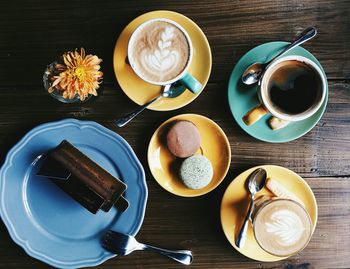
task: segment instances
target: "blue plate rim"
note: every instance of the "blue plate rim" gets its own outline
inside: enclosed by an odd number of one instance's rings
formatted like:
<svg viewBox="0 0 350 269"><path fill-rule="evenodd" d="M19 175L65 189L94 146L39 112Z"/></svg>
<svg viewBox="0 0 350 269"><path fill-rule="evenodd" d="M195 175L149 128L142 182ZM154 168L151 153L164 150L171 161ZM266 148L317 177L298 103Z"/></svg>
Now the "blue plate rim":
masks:
<svg viewBox="0 0 350 269"><path fill-rule="evenodd" d="M322 117L327 107L329 91L328 86L328 82L326 73L321 64L313 54L304 48L300 46L299 47L306 51L310 55L315 59L310 59L313 61L320 67L324 74L326 78L327 83L326 88L326 94L325 99L319 110L322 110L322 112L314 123L310 125L310 127L306 130L297 135L291 136L290 138L282 140L265 139L260 137L254 133L248 131L242 128L236 117L232 107L233 106L232 102L230 98L230 89L233 87L230 87L236 67L240 64L242 60L245 56L253 51L253 50L258 49L269 44L277 44L286 45L291 43L284 41L270 41L272 42L267 42L259 45L252 48L243 55L240 58L233 68L229 78L227 95L230 111L238 126L246 133L256 139L264 142L275 143L285 143L290 142L299 138L305 135L313 129L317 124Z"/></svg>
<svg viewBox="0 0 350 269"><path fill-rule="evenodd" d="M13 158L17 151L21 149L32 135L34 135L39 131L49 126L55 126L63 124L71 124L80 128L84 125L87 126L91 126L95 129L108 135L118 139L123 142L127 149L129 149L129 153L141 172L142 180L138 183L142 185L144 192L143 205L139 212L140 212L140 216L139 223L135 226L133 231L130 234L134 236L137 234L144 220L148 197L148 190L145 176L145 172L141 164L134 151L126 140L120 135L94 121L84 120L79 120L72 118L67 118L61 120L44 123L38 125L29 131L8 151L3 164L0 169L0 193L1 197L0 212L0 216L7 229L8 232L12 240L19 246L30 256L57 268L63 268L70 269L84 267L92 267L97 266L118 255L112 253L104 258L80 261L71 263L56 260L49 257L42 253L33 250L28 241L21 238L17 233L7 214L5 214L6 210L4 208L3 197L1 187L1 181L7 169L11 166Z"/></svg>

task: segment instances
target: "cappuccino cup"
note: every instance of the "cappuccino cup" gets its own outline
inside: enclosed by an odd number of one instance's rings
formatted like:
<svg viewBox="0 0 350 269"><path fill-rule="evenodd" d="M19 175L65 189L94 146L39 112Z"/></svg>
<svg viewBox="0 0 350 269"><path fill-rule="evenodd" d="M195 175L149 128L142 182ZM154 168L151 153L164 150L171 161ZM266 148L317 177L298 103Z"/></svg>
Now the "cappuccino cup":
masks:
<svg viewBox="0 0 350 269"><path fill-rule="evenodd" d="M313 225L309 214L305 208L299 203L293 200L288 199L276 198L268 196L262 196L256 200L256 202L252 217L253 229L254 235L257 242L262 249L271 254L276 256L283 257L291 256L301 251L306 247L310 240L313 232Z"/></svg>
<svg viewBox="0 0 350 269"><path fill-rule="evenodd" d="M263 116L269 112L272 116L269 121L270 127L274 130L285 127L289 122L296 121L300 121L308 118L315 114L321 106L325 99L327 83L324 75L319 66L311 60L302 56L293 55L279 58L268 65L264 73L258 83L258 87L257 92L260 104L246 113L242 119L247 126L251 125L258 121Z"/></svg>
<svg viewBox="0 0 350 269"><path fill-rule="evenodd" d="M202 90L202 86L188 71L193 55L193 49L191 40L188 34L181 25L171 20L162 18L157 18L145 22L138 26L131 36L128 43L128 60L131 67L136 74L143 80L149 83L163 86L177 82L180 82L195 94Z"/></svg>

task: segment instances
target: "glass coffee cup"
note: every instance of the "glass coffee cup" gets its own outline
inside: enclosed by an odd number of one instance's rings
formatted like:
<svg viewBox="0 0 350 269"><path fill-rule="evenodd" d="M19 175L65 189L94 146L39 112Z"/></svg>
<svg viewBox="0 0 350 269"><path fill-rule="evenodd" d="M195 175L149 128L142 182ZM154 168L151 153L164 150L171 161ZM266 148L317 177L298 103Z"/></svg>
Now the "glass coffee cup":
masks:
<svg viewBox="0 0 350 269"><path fill-rule="evenodd" d="M309 214L305 208L299 203L293 200L287 199L276 198L269 196L262 196L256 200L255 208L252 217L253 229L255 238L260 247L267 252L275 256L284 257L291 256L301 251L306 247L310 240L313 232L313 225Z"/></svg>

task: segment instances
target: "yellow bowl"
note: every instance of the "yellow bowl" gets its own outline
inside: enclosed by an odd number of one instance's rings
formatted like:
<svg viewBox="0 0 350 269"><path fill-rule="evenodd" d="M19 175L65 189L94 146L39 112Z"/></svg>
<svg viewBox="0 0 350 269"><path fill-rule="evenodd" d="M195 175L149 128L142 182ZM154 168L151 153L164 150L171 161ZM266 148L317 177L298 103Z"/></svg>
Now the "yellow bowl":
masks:
<svg viewBox="0 0 350 269"><path fill-rule="evenodd" d="M114 51L113 59L114 71L118 82L123 91L131 100L140 105L144 104L161 93L161 86L153 85L146 82L137 76L126 62L128 42L131 35L136 28L145 21L156 18L165 18L170 19L180 24L188 33L191 39L193 46L193 57L189 72L202 84L204 88L208 81L211 71L212 61L211 50L207 38L197 24L188 18L178 13L164 10L162 11L155 11L144 14L135 19L127 25L118 38ZM147 107L152 110L163 111L167 111L180 108L192 102L199 94L194 94L187 90L182 94L176 98L164 98Z"/></svg>
<svg viewBox="0 0 350 269"><path fill-rule="evenodd" d="M230 144L223 130L213 121L203 116L195 114L182 114L169 119L165 122L156 130L151 139L148 149L148 161L151 173L158 183L166 190L176 195L186 197L193 197L203 195L215 189L222 181L226 175L230 165L231 155ZM201 150L197 153L202 154L210 160L213 166L214 174L210 184L203 188L195 190L187 188L182 182L178 175L178 168L181 161L171 154L167 148L164 136L166 135L167 129L173 122L180 120L187 120L193 122L199 130L201 137Z"/></svg>
<svg viewBox="0 0 350 269"><path fill-rule="evenodd" d="M271 165L264 165L262 166L254 167L242 173L234 179L228 187L224 194L221 205L221 224L226 237L233 247L242 254L252 259L260 261L269 262L282 260L288 257L280 257L272 255L264 251L258 244L255 239L251 225L248 226L246 242L243 248L238 248L235 244L235 239L238 234L248 209L250 196L246 186L247 177L256 169L260 167L265 169L267 172L267 176L278 181L299 198L303 203L311 218L313 225L313 232L316 226L318 211L315 196L306 181L293 171L283 167ZM256 195L257 199L260 195L271 194L265 187Z"/></svg>

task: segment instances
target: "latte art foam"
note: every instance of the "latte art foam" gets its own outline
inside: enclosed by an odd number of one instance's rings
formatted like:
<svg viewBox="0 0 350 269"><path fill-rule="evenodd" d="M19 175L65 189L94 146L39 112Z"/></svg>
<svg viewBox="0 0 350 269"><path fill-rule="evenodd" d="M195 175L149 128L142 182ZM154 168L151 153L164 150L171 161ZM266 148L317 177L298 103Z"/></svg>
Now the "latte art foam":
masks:
<svg viewBox="0 0 350 269"><path fill-rule="evenodd" d="M289 246L294 244L299 241L305 229L301 220L299 216L292 211L286 209L282 209L282 210L274 212L271 216L271 222L266 222L266 231L276 238L279 244L285 246Z"/></svg>
<svg viewBox="0 0 350 269"><path fill-rule="evenodd" d="M272 254L278 256L288 256L296 253L304 248L310 239L312 231L312 226L310 218L308 214L302 206L290 200L280 199L271 202L265 206L264 206L258 211L254 221L254 231L256 239L259 244L263 249Z"/></svg>
<svg viewBox="0 0 350 269"><path fill-rule="evenodd" d="M186 67L190 54L189 50L190 46L184 33L174 25L165 21L154 21L146 25L138 32L129 46L129 60L136 72L143 78L149 81L157 82L159 83L171 80L181 74Z"/></svg>

